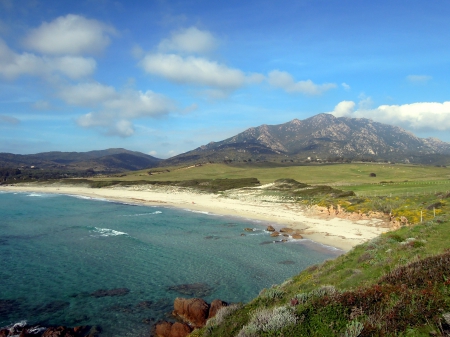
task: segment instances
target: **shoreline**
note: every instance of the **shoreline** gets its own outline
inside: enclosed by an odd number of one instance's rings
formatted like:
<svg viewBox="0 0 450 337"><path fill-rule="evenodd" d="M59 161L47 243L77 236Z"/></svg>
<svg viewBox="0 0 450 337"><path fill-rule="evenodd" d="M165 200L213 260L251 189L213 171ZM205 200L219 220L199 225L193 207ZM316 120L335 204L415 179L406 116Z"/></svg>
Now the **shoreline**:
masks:
<svg viewBox="0 0 450 337"><path fill-rule="evenodd" d="M247 200L244 195L235 194L231 197L215 194L201 193L173 187L159 187L147 185L124 187L126 186L116 186L105 188L91 188L84 186L57 184L48 184L44 185L32 183L17 185L0 185L0 191L16 193L37 193L60 194L93 198L149 206L173 207L198 212L206 212L210 214L237 217L252 221L261 222L262 226L272 225L277 230L283 227L289 227L300 232L305 239L327 246L339 249L347 252L355 246L376 237L385 232L390 230L389 224L381 219L349 219L322 214L312 211L306 211L298 204L291 202L280 202L261 200Z"/></svg>

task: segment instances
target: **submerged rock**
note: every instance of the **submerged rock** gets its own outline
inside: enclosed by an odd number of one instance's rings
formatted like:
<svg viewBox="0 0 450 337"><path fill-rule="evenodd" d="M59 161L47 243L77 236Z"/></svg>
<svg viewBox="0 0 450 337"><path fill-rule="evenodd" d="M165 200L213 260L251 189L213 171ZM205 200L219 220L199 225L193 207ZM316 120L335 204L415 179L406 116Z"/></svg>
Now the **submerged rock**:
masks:
<svg viewBox="0 0 450 337"><path fill-rule="evenodd" d="M168 287L167 290L171 291L175 291L181 294L186 295L197 297L205 297L210 295L213 291L213 290L208 284L199 282L200 283L185 284L177 285Z"/></svg>
<svg viewBox="0 0 450 337"><path fill-rule="evenodd" d="M89 295L92 297L96 297L96 298L100 297L113 296L122 296L126 295L131 291L127 288L118 288L114 289L99 289Z"/></svg>
<svg viewBox="0 0 450 337"><path fill-rule="evenodd" d="M280 264L286 265L290 265L295 264L295 261L289 260L284 260L286 261L277 262Z"/></svg>

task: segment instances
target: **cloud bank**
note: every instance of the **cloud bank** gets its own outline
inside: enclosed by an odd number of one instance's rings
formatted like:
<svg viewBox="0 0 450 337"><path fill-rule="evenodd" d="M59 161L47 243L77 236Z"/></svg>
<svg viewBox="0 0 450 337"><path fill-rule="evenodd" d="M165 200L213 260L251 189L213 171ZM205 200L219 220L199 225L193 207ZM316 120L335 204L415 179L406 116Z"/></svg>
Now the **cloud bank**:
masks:
<svg viewBox="0 0 450 337"><path fill-rule="evenodd" d="M40 76L48 79L51 75L58 74L66 76L71 79L80 79L91 75L96 70L96 62L93 58L77 56L62 56L58 57L40 56L26 52L20 54L13 51L8 47L4 41L0 39L0 75L8 79L14 79L23 75Z"/></svg>
<svg viewBox="0 0 450 337"><path fill-rule="evenodd" d="M450 130L450 101L442 102L422 102L400 105L382 105L374 109L365 109L363 108L355 109L356 103L352 101L343 101L337 104L332 113L335 117L344 117L369 118L376 121L389 124L399 125L408 129L423 130L431 130L446 131Z"/></svg>

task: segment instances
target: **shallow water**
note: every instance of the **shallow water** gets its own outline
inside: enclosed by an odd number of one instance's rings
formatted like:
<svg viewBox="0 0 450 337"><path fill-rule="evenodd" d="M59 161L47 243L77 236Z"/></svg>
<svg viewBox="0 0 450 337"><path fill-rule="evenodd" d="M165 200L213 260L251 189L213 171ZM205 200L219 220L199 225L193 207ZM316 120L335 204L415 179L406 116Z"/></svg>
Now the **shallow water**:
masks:
<svg viewBox="0 0 450 337"><path fill-rule="evenodd" d="M148 336L151 325L171 311L175 297L201 297L208 301L218 298L228 302L245 302L256 296L261 289L281 282L310 265L336 256L340 252L309 242L274 243L264 230L265 224L178 209L131 205L80 197L32 193L0 193L0 327L23 320L32 324L57 325L99 325L102 329L102 336ZM243 232L245 227L256 227L254 232Z"/></svg>

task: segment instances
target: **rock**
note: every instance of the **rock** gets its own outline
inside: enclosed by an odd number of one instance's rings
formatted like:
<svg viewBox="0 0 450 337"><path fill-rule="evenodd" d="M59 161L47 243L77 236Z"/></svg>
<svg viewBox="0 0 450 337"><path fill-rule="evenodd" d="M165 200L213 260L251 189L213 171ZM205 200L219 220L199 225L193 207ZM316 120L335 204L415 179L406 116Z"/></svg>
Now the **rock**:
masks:
<svg viewBox="0 0 450 337"><path fill-rule="evenodd" d="M301 234L297 233L293 233L292 236L293 239L303 239L303 236Z"/></svg>
<svg viewBox="0 0 450 337"><path fill-rule="evenodd" d="M5 329L1 329L0 332L0 337L7 337L9 333L9 330Z"/></svg>
<svg viewBox="0 0 450 337"><path fill-rule="evenodd" d="M270 232L274 232L275 230L275 228L273 226L269 225L266 230Z"/></svg>
<svg viewBox="0 0 450 337"><path fill-rule="evenodd" d="M282 233L292 233L295 231L291 228L285 227L283 228L281 228L280 231Z"/></svg>
<svg viewBox="0 0 450 337"><path fill-rule="evenodd" d="M285 233L281 234L285 237L289 237L289 234Z"/></svg>
<svg viewBox="0 0 450 337"><path fill-rule="evenodd" d="M98 298L98 297L115 296L122 296L126 295L131 291L127 288L118 288L114 289L109 289L111 290L105 289L100 289L90 294L90 296Z"/></svg>
<svg viewBox="0 0 450 337"><path fill-rule="evenodd" d="M280 235L280 233L276 231L273 232L269 235L272 237L276 237Z"/></svg>
<svg viewBox="0 0 450 337"><path fill-rule="evenodd" d="M186 337L193 330L187 324L178 322L171 324L173 323L163 321L162 322L158 322L155 327L155 333L157 337Z"/></svg>
<svg viewBox="0 0 450 337"><path fill-rule="evenodd" d="M171 328L171 337L185 337L189 335L192 330L188 324L177 322L173 324Z"/></svg>
<svg viewBox="0 0 450 337"><path fill-rule="evenodd" d="M218 299L216 299L212 301L209 309L208 319L209 319L215 316L218 310L222 308L228 306L228 303Z"/></svg>
<svg viewBox="0 0 450 337"><path fill-rule="evenodd" d="M244 231L251 232L253 232L253 228L244 228Z"/></svg>
<svg viewBox="0 0 450 337"><path fill-rule="evenodd" d="M74 337L76 336L74 332L70 329L67 328L63 326L58 326L60 327L51 327L45 330L43 334L42 333L42 337Z"/></svg>
<svg viewBox="0 0 450 337"><path fill-rule="evenodd" d="M203 299L197 298L188 299L182 298L176 298L174 302L174 309L173 314L183 319L184 321L189 323L195 328L203 327L206 323L209 313L209 305Z"/></svg>
<svg viewBox="0 0 450 337"><path fill-rule="evenodd" d="M172 323L164 321L160 322L158 322L155 327L155 335L158 337L170 337L171 331Z"/></svg>

